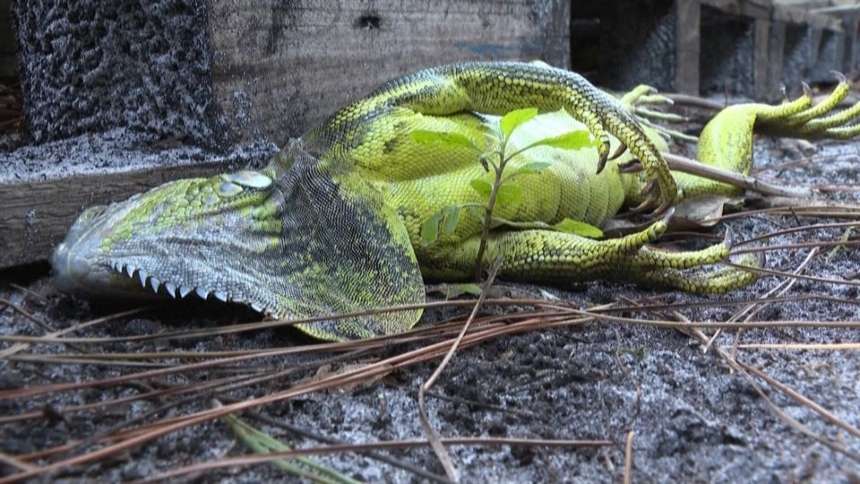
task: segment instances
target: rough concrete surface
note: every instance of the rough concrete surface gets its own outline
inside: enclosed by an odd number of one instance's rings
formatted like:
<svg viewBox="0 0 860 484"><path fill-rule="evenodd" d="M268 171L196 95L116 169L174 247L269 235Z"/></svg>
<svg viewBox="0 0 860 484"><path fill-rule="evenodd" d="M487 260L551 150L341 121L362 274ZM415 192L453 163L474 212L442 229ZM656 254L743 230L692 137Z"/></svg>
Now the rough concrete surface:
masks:
<svg viewBox="0 0 860 484"><path fill-rule="evenodd" d="M755 390L753 384L691 338L675 330L618 323L596 323L506 336L457 353L432 391L455 401L429 397L427 407L432 424L444 437L493 436L554 439L609 439L614 445L602 448L568 449L520 446L508 447L450 446L449 451L463 482L617 482L623 474L625 438L633 430L633 482L856 482L860 473L860 437L847 433L761 380L755 379L773 403L813 432L844 448L840 453L788 426ZM87 364L52 364L39 361L40 356L75 350L49 344L24 350L0 365L0 414L6 417L49 409L48 416L0 423L0 453L15 456L93 436L153 409L146 421L183 415L206 408L209 394L200 395L168 411L156 408L170 398L115 405L90 412L63 411L68 407L142 393L139 383L180 386L222 376L218 371L203 371L122 385L59 392L32 398L10 398L8 391L52 383L83 382L129 373L137 369ZM422 363L399 370L368 386L309 394L262 407L264 415L328 437L352 443L424 438L415 403L418 388L434 370L437 363ZM860 352L856 350L777 350L740 348L737 356L813 400L855 429L860 425ZM199 462L214 461L246 452L224 423L212 422L187 428L98 463L64 469L53 477L65 482L86 478L108 481L133 480ZM829 259L825 248L802 273L847 283L799 280L785 296L815 296L767 306L756 320L860 321L857 284L860 277L860 252L850 247ZM546 290L578 308L628 298L656 297L667 303L704 302L705 307L677 309L692 321L727 321L739 307L729 303L762 296L780 280L766 276L749 288L725 296L695 297L683 293L642 290L625 284L601 282ZM4 284L0 296L58 330L115 311L56 293L42 267L3 276L29 290ZM79 331L80 336L123 336L227 325L256 318L245 311L192 301ZM310 341L287 329L187 340L85 346L94 352L199 351L285 347ZM860 169L860 149L854 144L824 143L812 161L765 173L784 183L855 183ZM858 343L858 329L781 327L722 333L713 344L729 349L736 343ZM422 482L409 473L350 452L313 457L356 478L374 482ZM825 219L756 215L738 218L729 224L741 240ZM199 477L202 482L252 482L289 478L270 465L212 470ZM222 394L241 399L285 389L317 372L312 365L288 377ZM9 306L0 306L0 335L39 335L45 332ZM845 229L821 228L768 239L768 245L839 239ZM808 255L809 248L769 250L767 268L791 271ZM443 476L434 454L426 448L391 451L396 458ZM765 142L757 157L777 166L800 157L790 144ZM321 445L264 423L249 422L294 446ZM247 367L270 365L285 369L316 357L253 360ZM464 309L428 312L424 324L468 312ZM385 358L412 349L417 345L397 345L372 353ZM535 286L508 286L522 295L541 296ZM834 197L857 206L857 192Z"/></svg>
<svg viewBox="0 0 860 484"><path fill-rule="evenodd" d="M229 142L226 121L214 104L212 91L210 59L206 29L206 2L186 2L164 0L141 2L16 2L13 8L17 29L22 82L29 133L37 143L120 127L126 127L165 137L186 137L195 144L207 147L225 147Z"/></svg>
<svg viewBox="0 0 860 484"><path fill-rule="evenodd" d="M730 16L715 11L702 18L701 33L701 78L700 91L707 93L727 92L751 96L754 92L753 83L754 62L753 55L754 49L753 20L745 17Z"/></svg>
<svg viewBox="0 0 860 484"><path fill-rule="evenodd" d="M115 128L102 133L81 135L36 145L26 145L8 153L3 153L0 159L5 169L0 174L0 185L41 180L61 179L74 176L127 172L136 170L183 166L208 162L224 163L224 171L252 166L262 167L278 149L274 144L263 141L246 145L235 145L223 151L213 152L199 146L185 144L178 140L162 140L152 135L125 128Z"/></svg>
<svg viewBox="0 0 860 484"><path fill-rule="evenodd" d="M673 1L662 0L649 2L610 2L599 9L604 21L614 28L600 28L599 81L601 85L618 90L630 90L642 83L642 79L647 79L650 85L662 91L675 90L676 66L676 28L677 16Z"/></svg>

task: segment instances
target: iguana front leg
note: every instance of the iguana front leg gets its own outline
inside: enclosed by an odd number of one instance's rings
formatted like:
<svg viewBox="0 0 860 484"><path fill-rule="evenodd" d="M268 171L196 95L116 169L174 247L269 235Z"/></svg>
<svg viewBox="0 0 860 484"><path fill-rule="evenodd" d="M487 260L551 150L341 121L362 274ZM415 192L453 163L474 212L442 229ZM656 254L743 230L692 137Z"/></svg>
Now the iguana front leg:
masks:
<svg viewBox="0 0 860 484"><path fill-rule="evenodd" d="M425 70L397 79L375 91L366 98L347 106L306 136L307 148L322 158L332 154L360 158L370 158L361 152L367 137L394 132L394 128L382 129L372 121L382 119L394 109L408 109L419 114L441 116L467 112L501 115L516 109L534 107L543 113L565 109L573 118L582 122L600 142L598 172L602 170L610 154L609 134L615 135L642 163L649 185L647 199L635 210L644 211L657 205L655 213L660 214L669 209L676 199L677 187L665 161L657 148L627 109L611 96L596 88L578 74L544 65L513 62L476 62L444 66Z"/></svg>

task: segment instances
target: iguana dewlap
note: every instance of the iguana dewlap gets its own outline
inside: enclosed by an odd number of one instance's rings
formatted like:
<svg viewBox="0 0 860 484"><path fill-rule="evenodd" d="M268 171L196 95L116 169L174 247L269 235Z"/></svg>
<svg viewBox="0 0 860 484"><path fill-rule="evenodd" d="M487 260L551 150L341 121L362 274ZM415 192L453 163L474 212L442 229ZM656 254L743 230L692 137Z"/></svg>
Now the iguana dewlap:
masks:
<svg viewBox="0 0 860 484"><path fill-rule="evenodd" d="M266 169L171 182L121 202L84 211L51 259L59 288L86 294L138 295L154 291L176 297L196 296L243 303L275 317L294 319L318 317L424 301L423 277L453 281L472 278L481 234L481 218L465 213L454 231L427 244L420 237L421 224L447 206L487 203L469 184L476 178L492 179L471 150L416 141L409 133L421 130L461 134L483 144L488 130L496 130L497 116L519 108L536 107L543 113L517 131L512 146L570 130L587 129L598 142L598 148L578 151L544 148L526 151L511 162L509 183L518 185L522 195L517 203L497 206L484 262L501 259L500 278L559 283L604 277L679 288L693 292L723 292L754 281L754 274L727 266L706 274L692 268L720 262L728 256L728 242L697 251L672 253L648 248L667 227L659 220L645 230L619 239L593 240L544 228L569 218L600 226L626 205L663 213L680 197L737 190L726 185L670 172L659 151L668 149L658 134L641 126L625 105L573 73L537 64L487 62L449 65L423 71L395 80L343 109L280 153ZM855 137L858 128L844 128L846 115L824 116L848 91L844 82L826 102L810 107L809 95L778 107L750 103L724 109L703 130L699 144L699 160L746 173L751 169L753 133L821 137ZM418 321L421 311L411 310L301 324L305 332L324 339L352 339L406 331ZM643 164L642 174L620 174L618 165L636 158ZM538 161L551 163L543 170L517 174L517 168ZM607 160L621 142L628 150L617 160Z"/></svg>

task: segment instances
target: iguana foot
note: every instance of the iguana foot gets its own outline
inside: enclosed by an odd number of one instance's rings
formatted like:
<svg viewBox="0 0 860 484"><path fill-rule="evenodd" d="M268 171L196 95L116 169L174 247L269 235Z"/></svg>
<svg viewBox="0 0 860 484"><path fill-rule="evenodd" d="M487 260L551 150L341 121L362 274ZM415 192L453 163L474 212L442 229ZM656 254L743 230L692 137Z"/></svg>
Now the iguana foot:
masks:
<svg viewBox="0 0 860 484"><path fill-rule="evenodd" d="M765 263L764 255L758 256L746 254L733 261L735 266L725 266L710 270L706 268L685 271L671 268L664 268L638 272L635 276L636 281L641 284L657 288L661 287L678 289L695 294L723 294L750 285L758 279L759 275L754 269L763 267ZM691 252L682 252L681 255L695 254Z"/></svg>
<svg viewBox="0 0 860 484"><path fill-rule="evenodd" d="M847 139L860 135L860 123L849 124L860 115L860 101L845 110L833 112L836 107L843 101L850 92L850 84L843 74L835 73L839 82L834 90L822 101L813 105L811 88L804 84L804 94L796 100L770 110L762 110L757 117L755 127L757 133L773 136L813 139Z"/></svg>
<svg viewBox="0 0 860 484"><path fill-rule="evenodd" d="M618 99L637 119L641 123L653 129L665 137L682 141L697 143L698 138L667 127L663 123L679 123L689 121L684 117L676 114L650 109L651 106L665 107L674 105L674 100L659 94L655 88L645 85L640 85Z"/></svg>
<svg viewBox="0 0 860 484"><path fill-rule="evenodd" d="M714 265L728 260L734 237L731 230L727 229L723 242L697 251L670 252L644 246L632 259L629 265L631 276L637 283L651 287L665 287L679 289L692 293L703 294L721 294L752 284L758 277L758 273L752 270L746 270L741 267L754 268L763 267L765 261L763 253L758 256L747 254L736 259L734 266L715 267Z"/></svg>
<svg viewBox="0 0 860 484"><path fill-rule="evenodd" d="M675 102L667 96L659 94L656 88L646 85L640 85L622 96L619 100L629 111L638 117L640 121L653 119L658 121L677 122L682 122L687 121L687 118L676 114L651 110L648 106L672 106Z"/></svg>
<svg viewBox="0 0 860 484"><path fill-rule="evenodd" d="M721 111L704 127L699 138L697 158L701 163L749 176L753 163L754 134L773 136L812 139L832 138L837 139L847 139L860 135L860 123L849 124L860 115L860 102L842 111L833 112L840 102L848 95L850 88L846 78L839 74L839 83L832 93L819 103L813 104L811 89L804 84L804 95L776 106L758 103L737 104L727 107ZM689 198L705 194L714 195L737 196L743 193L743 189L730 185L690 175L675 174L685 197Z"/></svg>

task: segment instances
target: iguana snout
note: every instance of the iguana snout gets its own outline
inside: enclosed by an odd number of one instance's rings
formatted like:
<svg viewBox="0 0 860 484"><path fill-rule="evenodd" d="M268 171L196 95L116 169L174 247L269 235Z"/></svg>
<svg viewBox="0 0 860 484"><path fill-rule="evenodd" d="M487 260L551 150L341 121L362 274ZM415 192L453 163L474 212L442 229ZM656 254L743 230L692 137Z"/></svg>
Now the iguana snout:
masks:
<svg viewBox="0 0 860 484"><path fill-rule="evenodd" d="M80 293L92 296L152 297L153 293L142 290L142 286L130 278L121 265L111 263L104 250L104 240L113 231L115 223L125 215L122 205L129 206L127 202L110 206L96 206L88 209L80 215L69 231L64 241L57 246L51 258L55 284L60 289L66 292Z"/></svg>

